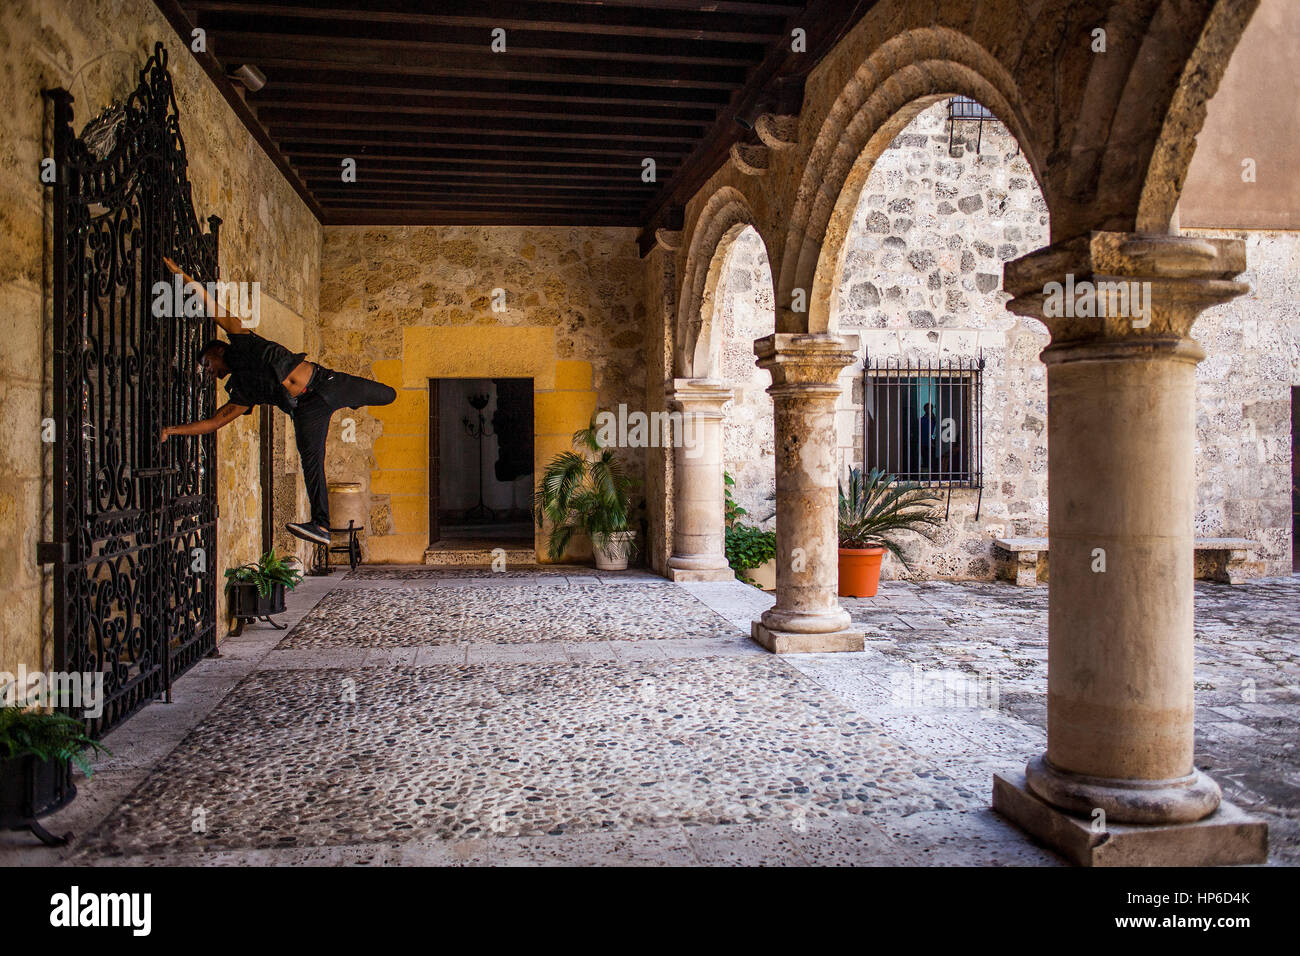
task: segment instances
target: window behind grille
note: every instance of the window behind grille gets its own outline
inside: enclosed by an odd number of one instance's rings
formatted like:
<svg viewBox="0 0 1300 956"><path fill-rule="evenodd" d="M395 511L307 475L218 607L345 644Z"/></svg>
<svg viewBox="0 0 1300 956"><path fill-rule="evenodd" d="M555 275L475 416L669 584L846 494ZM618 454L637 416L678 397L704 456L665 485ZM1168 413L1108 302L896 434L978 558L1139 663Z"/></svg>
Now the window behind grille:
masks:
<svg viewBox="0 0 1300 956"><path fill-rule="evenodd" d="M961 488L982 489L982 383L983 359L909 360L890 357L873 361L869 353L864 363L863 384L864 436L863 459L865 472L878 468L904 482L943 489Z"/></svg>

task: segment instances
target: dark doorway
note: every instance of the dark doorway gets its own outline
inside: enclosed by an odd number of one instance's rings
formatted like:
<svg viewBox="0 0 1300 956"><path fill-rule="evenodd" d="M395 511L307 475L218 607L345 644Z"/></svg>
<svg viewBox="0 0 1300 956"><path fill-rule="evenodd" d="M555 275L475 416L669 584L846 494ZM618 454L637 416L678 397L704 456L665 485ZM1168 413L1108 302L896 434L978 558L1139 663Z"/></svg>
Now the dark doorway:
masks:
<svg viewBox="0 0 1300 956"><path fill-rule="evenodd" d="M478 546L531 546L534 540L532 503L533 487L533 382L531 378L458 379L430 379L430 482L430 544Z"/></svg>

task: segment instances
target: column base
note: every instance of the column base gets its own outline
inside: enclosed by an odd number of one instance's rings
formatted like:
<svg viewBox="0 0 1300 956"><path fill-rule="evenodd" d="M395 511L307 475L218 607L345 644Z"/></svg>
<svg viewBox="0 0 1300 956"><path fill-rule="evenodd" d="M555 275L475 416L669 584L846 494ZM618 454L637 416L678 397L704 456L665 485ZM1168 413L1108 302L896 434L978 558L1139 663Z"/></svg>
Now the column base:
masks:
<svg viewBox="0 0 1300 956"><path fill-rule="evenodd" d="M676 582L718 582L735 580L735 572L729 567L722 569L692 569L678 568L669 566L666 575L669 580Z"/></svg>
<svg viewBox="0 0 1300 956"><path fill-rule="evenodd" d="M846 630L818 633L802 633L771 630L760 621L753 621L751 627L751 638L762 647L776 654L844 652L860 651L864 650L865 637L864 632Z"/></svg>
<svg viewBox="0 0 1300 956"><path fill-rule="evenodd" d="M1077 817L1051 805L1030 790L1023 775L994 775L992 807L1003 817L1080 866L1216 866L1266 863L1268 856L1268 825L1225 800L1211 815L1192 823L1142 825L1108 822L1104 831L1094 831L1092 819Z"/></svg>
<svg viewBox="0 0 1300 956"><path fill-rule="evenodd" d="M1104 812L1108 821L1145 825L1194 822L1210 815L1220 803L1221 792L1217 782L1194 768L1186 777L1161 780L1125 780L1094 777L1060 770L1041 755L1029 761L1025 770L1027 784L1035 794L1063 810L1088 818L1099 808Z"/></svg>

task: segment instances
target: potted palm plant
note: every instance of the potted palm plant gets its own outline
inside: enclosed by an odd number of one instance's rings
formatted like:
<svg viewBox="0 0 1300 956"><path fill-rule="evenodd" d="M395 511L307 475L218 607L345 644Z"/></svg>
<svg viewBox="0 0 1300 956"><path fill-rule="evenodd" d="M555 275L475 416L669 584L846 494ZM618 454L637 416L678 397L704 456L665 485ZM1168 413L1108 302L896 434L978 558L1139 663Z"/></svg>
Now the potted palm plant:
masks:
<svg viewBox="0 0 1300 956"><path fill-rule="evenodd" d="M72 779L70 763L76 763L89 778L93 772L81 753L87 748L107 753L107 749L87 735L84 723L64 713L30 710L18 704L0 707L0 829L28 829L48 845L63 845L69 838L52 836L38 823L38 819L58 810L75 798L77 791Z"/></svg>
<svg viewBox="0 0 1300 956"><path fill-rule="evenodd" d="M897 540L899 533L913 532L931 541L942 520L933 506L940 498L928 488L898 483L894 476L886 476L881 469L873 469L864 476L860 469L851 469L847 491L842 483L839 488L839 596L870 597L877 593L881 564L885 551L892 553L908 569L910 565Z"/></svg>
<svg viewBox="0 0 1300 956"><path fill-rule="evenodd" d="M561 561L574 535L586 535L591 540L597 568L604 570L624 570L636 550L635 533L631 526L630 492L633 482L616 454L600 442L594 417L590 424L572 435L573 451L559 452L547 466L536 494L536 514L539 529L549 523L548 552L551 561Z"/></svg>
<svg viewBox="0 0 1300 956"><path fill-rule="evenodd" d="M285 589L291 590L302 580L302 573L295 565L297 559L293 557L280 558L272 547L257 562L226 570L225 575L229 581L231 616L241 620L262 618L285 611L284 597Z"/></svg>

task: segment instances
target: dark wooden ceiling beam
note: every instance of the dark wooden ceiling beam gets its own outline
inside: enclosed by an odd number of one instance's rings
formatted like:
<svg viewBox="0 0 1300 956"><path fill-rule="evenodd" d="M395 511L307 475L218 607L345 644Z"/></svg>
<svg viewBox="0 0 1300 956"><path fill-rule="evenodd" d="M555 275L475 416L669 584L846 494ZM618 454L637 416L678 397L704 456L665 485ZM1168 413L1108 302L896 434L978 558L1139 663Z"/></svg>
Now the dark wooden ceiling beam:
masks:
<svg viewBox="0 0 1300 956"><path fill-rule="evenodd" d="M291 131L299 128L318 129L326 122L336 124L336 128L361 133L384 131L423 134L427 137L456 136L467 134L510 136L527 136L565 140L582 139L605 140L611 137L636 138L652 156L654 147L664 144L694 145L699 135L691 135L687 129L674 134L671 127L645 127L636 123L620 123L579 120L553 121L525 119L492 122L485 117L459 115L454 117L434 116L404 119L367 114L339 116L338 111L299 109L268 109L258 111L259 118L277 135L292 135Z"/></svg>
<svg viewBox="0 0 1300 956"><path fill-rule="evenodd" d="M284 65L317 69L345 66L383 73L424 76L467 76L489 78L526 78L544 74L553 80L638 85L649 83L731 90L744 82L744 68L683 63L630 61L616 59L540 56L518 53L494 54L457 48L441 51L417 48L372 47L337 41L280 38L273 35L231 34L216 39L223 61L233 64L252 63L269 74L271 68Z"/></svg>
<svg viewBox="0 0 1300 956"><path fill-rule="evenodd" d="M554 140L539 138L526 139L483 134L477 130L474 135L458 135L454 144L449 141L438 142L427 133L393 132L304 127L287 130L280 140L281 148L292 154L296 145L307 144L326 145L335 150L337 156L358 159L368 154L387 155L389 149L396 148L409 155L413 147L417 152L434 147L449 148L453 145L472 154L475 147L516 150L527 149L540 154L551 153L559 155L612 155L637 157L637 163L648 154L658 162L662 158L676 160L686 156L691 151L684 146L663 145L653 150L647 150L644 141L597 140L577 146L569 145L556 145Z"/></svg>
<svg viewBox="0 0 1300 956"><path fill-rule="evenodd" d="M735 0L538 0L545 3L561 3L577 6L592 6L653 9L677 11L710 11L729 14L771 14L789 16L801 12L805 4L786 0L758 0L754 2L739 2Z"/></svg>
<svg viewBox="0 0 1300 956"><path fill-rule="evenodd" d="M502 58L515 55L670 64L686 64L744 68L762 54L764 45L697 39L663 39L614 34L591 34L582 27L562 33L519 28L505 31L506 51L492 51L493 34L490 28L366 22L364 18L348 21L321 18L314 13L308 16L285 16L275 7L254 14L201 13L198 24L215 36L223 49L244 40L274 40L287 43L309 43L328 51L341 44L350 50L359 48L438 54L467 54Z"/></svg>
<svg viewBox="0 0 1300 956"><path fill-rule="evenodd" d="M332 196L327 199L331 208L457 208L466 210L500 208L510 206L526 209L564 210L576 214L591 209L598 209L607 214L624 214L634 223L639 207L639 202L603 197L597 201L585 201L559 197L515 195L460 196L455 194L428 194L419 196L372 196L356 197Z"/></svg>
<svg viewBox="0 0 1300 956"><path fill-rule="evenodd" d="M321 195L332 192L341 194L378 192L387 193L398 193L405 190L417 195L424 191L455 190L470 193L499 191L508 192L532 191L538 194L554 195L572 193L578 196L597 194L620 195L645 202L649 189L613 183L601 184L578 184L559 181L513 180L507 177L497 180L465 180L456 178L412 179L371 177L347 183L322 177L307 177L314 194Z"/></svg>
<svg viewBox="0 0 1300 956"><path fill-rule="evenodd" d="M495 2L488 8L481 0L442 0L434 6L426 0L368 0L364 8L359 10L355 0L319 0L313 3L277 3L274 10L276 16L314 17L359 22L370 22L494 29L567 32L579 31L591 35L633 36L658 38L691 39L767 44L786 16L780 9L744 14L714 9L717 5L699 5L697 9L678 9L668 18L661 11L639 7L624 8L605 5L552 4L522 0ZM263 0L187 0L187 8L206 13L244 13L266 9Z"/></svg>
<svg viewBox="0 0 1300 956"><path fill-rule="evenodd" d="M254 101L260 117L268 110L322 110L360 115L373 114L396 114L462 116L469 114L500 119L574 119L575 111L558 108L544 109L533 101L483 100L467 97L403 95L380 98L367 91L347 90L312 93L268 87L259 93ZM665 125L708 126L716 119L716 109L684 106L669 107L644 105L631 108L624 104L584 109L580 115L586 119Z"/></svg>
<svg viewBox="0 0 1300 956"><path fill-rule="evenodd" d="M419 158L384 158L373 156L363 156L364 162L358 162L358 171L372 171L396 174L443 173L489 177L501 175L543 179L558 176L573 180L607 180L612 176L620 176L630 169L640 170L639 161L630 160L605 162L540 160L536 158L520 158L499 159L476 156L469 162L459 155ZM294 167L305 173L328 173L336 177L341 174L341 161L335 150L323 154L300 151L295 153ZM661 171L668 167L660 164Z"/></svg>
<svg viewBox="0 0 1300 956"><path fill-rule="evenodd" d="M358 70L337 70L314 65L309 68L278 66L267 70L268 86L248 98L255 103L272 90L290 90L300 94L331 94L338 91L357 91L377 97L398 97L406 95L456 95L467 98L499 101L507 99L528 102L588 104L626 106L658 106L674 108L707 108L715 113L729 102L729 90L664 85L612 85L587 82L558 82L540 76L528 78L485 78L441 76L435 77L369 73Z"/></svg>
<svg viewBox="0 0 1300 956"><path fill-rule="evenodd" d="M588 209L581 212L551 212L497 207L472 211L460 209L390 209L362 208L329 210L325 224L332 226L356 226L379 227L460 225L465 226L513 226L517 227L544 226L626 228L636 225L635 213L606 214Z"/></svg>
<svg viewBox="0 0 1300 956"><path fill-rule="evenodd" d="M501 165L486 167L479 164L449 163L427 163L395 166L381 163L367 162L358 165L357 170L360 175L391 177L430 178L445 176L492 179L507 177L522 180L577 182L608 182L621 178L628 168L618 166L597 170L575 171L573 167L562 164L536 169L533 164ZM294 165L301 174L309 178L323 178L340 181L341 165L337 162L299 159ZM645 184L645 188L652 188L654 184Z"/></svg>

